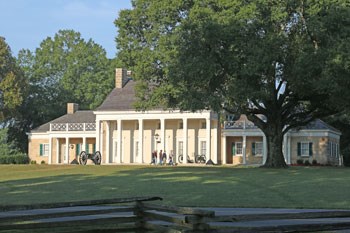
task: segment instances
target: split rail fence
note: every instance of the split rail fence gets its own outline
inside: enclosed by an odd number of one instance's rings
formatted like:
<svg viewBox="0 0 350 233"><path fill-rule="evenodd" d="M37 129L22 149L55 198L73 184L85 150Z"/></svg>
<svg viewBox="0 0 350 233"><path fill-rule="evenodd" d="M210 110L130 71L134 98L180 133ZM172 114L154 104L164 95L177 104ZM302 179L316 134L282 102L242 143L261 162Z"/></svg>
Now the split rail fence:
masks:
<svg viewBox="0 0 350 233"><path fill-rule="evenodd" d="M238 214L221 216L215 214L215 211L195 208L168 206L158 204L150 203L150 201L158 201L163 199L159 197L136 197L134 198L124 198L56 203L51 203L28 205L6 205L0 206L0 232L74 232L78 233L85 232L169 232L173 233L192 232L296 232L341 229L350 229L350 221L326 221L317 224L307 223L281 225L275 224L258 226L260 225L248 224L254 221L268 221L290 219L288 220L299 219L327 219L331 218L350 219L350 211L333 211L298 213L249 214ZM235 223L247 222L241 226Z"/></svg>

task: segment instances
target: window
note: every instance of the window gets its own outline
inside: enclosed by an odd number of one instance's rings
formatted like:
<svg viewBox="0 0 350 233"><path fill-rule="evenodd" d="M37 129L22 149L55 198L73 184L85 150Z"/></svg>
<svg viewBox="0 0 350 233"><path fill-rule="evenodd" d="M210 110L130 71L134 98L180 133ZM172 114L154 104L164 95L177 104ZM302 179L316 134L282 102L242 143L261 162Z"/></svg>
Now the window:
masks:
<svg viewBox="0 0 350 233"><path fill-rule="evenodd" d="M262 156L263 150L263 143L261 142L252 142L252 155L257 156L255 155L259 156Z"/></svg>
<svg viewBox="0 0 350 233"><path fill-rule="evenodd" d="M183 155L183 141L179 141L178 144L178 155Z"/></svg>
<svg viewBox="0 0 350 233"><path fill-rule="evenodd" d="M157 129L161 129L161 123L159 121L157 124Z"/></svg>
<svg viewBox="0 0 350 233"><path fill-rule="evenodd" d="M48 156L49 154L49 144L40 144L40 156Z"/></svg>
<svg viewBox="0 0 350 233"><path fill-rule="evenodd" d="M332 157L338 158L339 156L339 144L332 141L331 141L329 143L328 141L328 146L327 148L328 154L331 158Z"/></svg>
<svg viewBox="0 0 350 233"><path fill-rule="evenodd" d="M242 142L237 142L235 143L236 155L242 155L243 153L243 151Z"/></svg>
<svg viewBox="0 0 350 233"><path fill-rule="evenodd" d="M312 156L313 154L313 143L311 142L298 142L297 146L298 152L298 156Z"/></svg>
<svg viewBox="0 0 350 233"><path fill-rule="evenodd" d="M138 130L139 130L139 123L137 121L135 124L135 129Z"/></svg>
<svg viewBox="0 0 350 233"><path fill-rule="evenodd" d="M200 155L206 155L206 141L201 141L200 144Z"/></svg>
<svg viewBox="0 0 350 233"><path fill-rule="evenodd" d="M76 158L79 154L80 156L80 154L82 150L82 144L76 144L75 147L76 145L75 149L76 147Z"/></svg>
<svg viewBox="0 0 350 233"><path fill-rule="evenodd" d="M178 128L181 129L183 129L183 122L181 121L180 120Z"/></svg>

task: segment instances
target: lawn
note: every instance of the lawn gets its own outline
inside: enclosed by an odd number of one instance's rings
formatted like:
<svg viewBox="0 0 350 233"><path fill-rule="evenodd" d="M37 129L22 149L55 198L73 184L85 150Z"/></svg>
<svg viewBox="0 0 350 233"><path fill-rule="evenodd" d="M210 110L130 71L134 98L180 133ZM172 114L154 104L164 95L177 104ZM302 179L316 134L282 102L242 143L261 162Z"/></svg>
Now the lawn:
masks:
<svg viewBox="0 0 350 233"><path fill-rule="evenodd" d="M291 208L343 208L350 209L350 169L344 168L318 167L293 167L285 169L240 168L215 166L216 167L166 167L144 166L88 166L36 165L0 165L0 204L23 204L111 198L142 196L159 196L165 199L160 203L181 206L195 206L206 207L210 206L225 207L268 207Z"/></svg>

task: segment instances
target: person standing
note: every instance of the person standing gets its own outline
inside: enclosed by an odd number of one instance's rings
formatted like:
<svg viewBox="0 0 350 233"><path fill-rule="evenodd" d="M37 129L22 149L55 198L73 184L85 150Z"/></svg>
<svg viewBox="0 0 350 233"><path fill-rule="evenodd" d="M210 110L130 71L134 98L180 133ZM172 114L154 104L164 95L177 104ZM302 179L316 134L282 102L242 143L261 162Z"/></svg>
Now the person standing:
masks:
<svg viewBox="0 0 350 233"><path fill-rule="evenodd" d="M162 157L163 153L162 150L160 150L159 155L159 165L162 165Z"/></svg>

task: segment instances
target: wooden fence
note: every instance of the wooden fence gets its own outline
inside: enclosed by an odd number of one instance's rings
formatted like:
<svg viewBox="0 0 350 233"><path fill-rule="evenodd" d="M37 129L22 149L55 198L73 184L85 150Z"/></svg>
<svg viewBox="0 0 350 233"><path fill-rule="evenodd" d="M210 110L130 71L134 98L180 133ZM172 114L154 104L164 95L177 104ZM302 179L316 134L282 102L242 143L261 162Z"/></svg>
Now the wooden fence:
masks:
<svg viewBox="0 0 350 233"><path fill-rule="evenodd" d="M192 208L169 206L151 203L149 202L163 200L159 197L137 197L133 198L121 198L113 199L41 204L27 205L6 205L0 206L0 232L49 232L96 232L169 232L173 233L194 232L279 232L295 232L342 229L350 229L350 221L346 221L350 216L350 211L333 211L290 213L246 214L216 215L215 211ZM339 218L341 221L322 221L322 223L304 223L288 225L280 225L276 224L260 226L250 226L248 222L261 221L303 219L326 219L329 218ZM233 223L239 223L241 222L248 223L243 227Z"/></svg>

